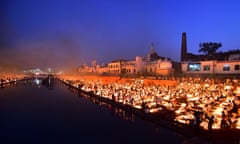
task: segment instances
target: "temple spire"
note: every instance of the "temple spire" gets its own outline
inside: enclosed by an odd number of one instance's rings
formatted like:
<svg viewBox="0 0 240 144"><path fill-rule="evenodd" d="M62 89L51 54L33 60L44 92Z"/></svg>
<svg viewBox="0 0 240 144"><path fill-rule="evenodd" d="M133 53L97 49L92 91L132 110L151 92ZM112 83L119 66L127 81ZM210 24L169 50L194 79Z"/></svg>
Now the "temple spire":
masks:
<svg viewBox="0 0 240 144"><path fill-rule="evenodd" d="M150 48L150 50L149 54L153 54L155 51L154 50L154 46L153 41Z"/></svg>

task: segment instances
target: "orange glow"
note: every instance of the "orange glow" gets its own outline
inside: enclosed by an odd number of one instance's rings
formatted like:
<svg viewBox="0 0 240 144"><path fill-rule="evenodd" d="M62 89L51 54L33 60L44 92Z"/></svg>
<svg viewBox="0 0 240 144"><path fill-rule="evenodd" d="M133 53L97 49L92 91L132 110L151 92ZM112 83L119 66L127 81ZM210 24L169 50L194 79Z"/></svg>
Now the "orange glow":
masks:
<svg viewBox="0 0 240 144"><path fill-rule="evenodd" d="M129 83L134 81L134 79L132 78L124 78L120 79L119 77L115 76L96 76L80 75L82 76L78 75L60 75L59 77L62 79L73 80L77 80L94 81L99 81L103 83L103 84L107 84L115 82L122 84L120 83ZM145 85L155 84L158 85L162 85L173 86L177 85L177 81L175 80L155 80L147 79L143 79Z"/></svg>

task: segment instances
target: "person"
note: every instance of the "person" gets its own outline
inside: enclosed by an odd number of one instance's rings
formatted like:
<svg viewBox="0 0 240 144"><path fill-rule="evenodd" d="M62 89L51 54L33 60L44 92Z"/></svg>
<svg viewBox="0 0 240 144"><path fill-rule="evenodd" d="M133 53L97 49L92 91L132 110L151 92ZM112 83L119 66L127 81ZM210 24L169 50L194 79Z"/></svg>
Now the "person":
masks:
<svg viewBox="0 0 240 144"><path fill-rule="evenodd" d="M214 116L213 115L209 118L208 125L208 130L210 134L212 130L212 126L214 122Z"/></svg>
<svg viewBox="0 0 240 144"><path fill-rule="evenodd" d="M149 107L150 106L146 105L145 106L144 112L147 113L151 112L150 111Z"/></svg>
<svg viewBox="0 0 240 144"><path fill-rule="evenodd" d="M235 102L236 101L232 101L233 106L231 110L232 113L237 113L238 110L237 105Z"/></svg>
<svg viewBox="0 0 240 144"><path fill-rule="evenodd" d="M195 123L194 121L195 129L195 131L198 132L200 128L201 118L200 112L199 111L195 111L194 114Z"/></svg>
<svg viewBox="0 0 240 144"><path fill-rule="evenodd" d="M226 119L226 115L224 111L222 111L222 115L221 124L220 123L221 127L222 128L226 128L227 126Z"/></svg>
<svg viewBox="0 0 240 144"><path fill-rule="evenodd" d="M112 101L115 101L115 97L113 93L111 96L112 97Z"/></svg>

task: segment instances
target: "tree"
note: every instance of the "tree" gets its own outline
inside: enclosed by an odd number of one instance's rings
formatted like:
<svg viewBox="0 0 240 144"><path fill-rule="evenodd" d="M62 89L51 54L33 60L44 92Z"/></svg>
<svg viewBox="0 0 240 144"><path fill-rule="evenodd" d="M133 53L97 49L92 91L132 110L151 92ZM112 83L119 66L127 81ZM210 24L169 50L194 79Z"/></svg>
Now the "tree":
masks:
<svg viewBox="0 0 240 144"><path fill-rule="evenodd" d="M212 55L216 53L216 51L223 45L221 43L213 42L203 42L205 43L200 43L199 45L200 47L199 52L202 52L206 54L207 55Z"/></svg>

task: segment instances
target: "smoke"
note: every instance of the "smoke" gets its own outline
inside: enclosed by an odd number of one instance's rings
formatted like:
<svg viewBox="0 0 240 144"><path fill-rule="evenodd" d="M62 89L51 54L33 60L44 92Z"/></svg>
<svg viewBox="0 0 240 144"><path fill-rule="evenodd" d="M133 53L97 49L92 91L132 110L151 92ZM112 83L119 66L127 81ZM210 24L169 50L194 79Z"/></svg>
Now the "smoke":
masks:
<svg viewBox="0 0 240 144"><path fill-rule="evenodd" d="M77 67L81 63L80 48L76 40L70 36L61 34L57 36L48 36L43 39L29 40L18 42L12 47L5 48L1 48L0 59L0 72L14 72L21 71L26 69L37 68L45 69L50 68L56 71L64 71L72 69Z"/></svg>

